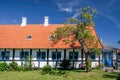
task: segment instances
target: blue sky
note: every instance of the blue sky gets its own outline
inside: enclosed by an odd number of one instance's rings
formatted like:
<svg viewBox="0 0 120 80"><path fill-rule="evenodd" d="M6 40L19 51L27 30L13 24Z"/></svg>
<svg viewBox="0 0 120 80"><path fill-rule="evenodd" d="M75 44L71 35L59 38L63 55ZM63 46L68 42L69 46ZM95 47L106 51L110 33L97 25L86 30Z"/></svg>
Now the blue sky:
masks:
<svg viewBox="0 0 120 80"><path fill-rule="evenodd" d="M99 13L95 19L95 28L100 39L101 37L104 43L108 43L109 46L119 47L120 49L120 44L117 43L118 40L120 40L120 4L120 0L0 0L0 24L21 24L21 17L23 16L27 17L28 21L28 24L43 24L44 20L44 16L49 16L49 23L52 24L64 23L65 22L67 18L72 17L76 17L78 16L76 12L79 8L83 7L90 6L98 10L99 12Z"/></svg>

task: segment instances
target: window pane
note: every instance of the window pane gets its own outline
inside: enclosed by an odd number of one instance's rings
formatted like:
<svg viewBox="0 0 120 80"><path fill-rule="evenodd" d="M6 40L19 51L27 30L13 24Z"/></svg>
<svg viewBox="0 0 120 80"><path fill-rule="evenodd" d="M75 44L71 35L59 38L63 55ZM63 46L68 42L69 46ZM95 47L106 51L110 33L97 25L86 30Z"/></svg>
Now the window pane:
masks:
<svg viewBox="0 0 120 80"><path fill-rule="evenodd" d="M25 52L25 59L29 59L29 52Z"/></svg>
<svg viewBox="0 0 120 80"><path fill-rule="evenodd" d="M0 61L2 58L2 54L0 50Z"/></svg>
<svg viewBox="0 0 120 80"><path fill-rule="evenodd" d="M10 56L10 52L8 50L6 53L6 59L8 60Z"/></svg>
<svg viewBox="0 0 120 80"><path fill-rule="evenodd" d="M118 59L120 59L120 53L118 53Z"/></svg>
<svg viewBox="0 0 120 80"><path fill-rule="evenodd" d="M95 54L91 53L90 55L90 59L93 60L95 60Z"/></svg>
<svg viewBox="0 0 120 80"><path fill-rule="evenodd" d="M30 52L26 51L21 52L23 51L20 52L21 54L20 53L21 59L29 59L29 53Z"/></svg>
<svg viewBox="0 0 120 80"><path fill-rule="evenodd" d="M21 59L24 59L24 52L21 51L20 53Z"/></svg>
<svg viewBox="0 0 120 80"><path fill-rule="evenodd" d="M52 52L52 59L56 59L56 52Z"/></svg>
<svg viewBox="0 0 120 80"><path fill-rule="evenodd" d="M2 52L2 59L4 59L4 56L5 52L3 50Z"/></svg>
<svg viewBox="0 0 120 80"><path fill-rule="evenodd" d="M61 52L58 52L57 55L57 59L60 60L61 58Z"/></svg>
<svg viewBox="0 0 120 80"><path fill-rule="evenodd" d="M2 51L0 51L0 59L3 60L4 58L4 52Z"/></svg>
<svg viewBox="0 0 120 80"><path fill-rule="evenodd" d="M74 52L74 59L78 60L78 52Z"/></svg>
<svg viewBox="0 0 120 80"><path fill-rule="evenodd" d="M46 55L46 53L44 52L42 52L42 59L45 59Z"/></svg>
<svg viewBox="0 0 120 80"><path fill-rule="evenodd" d="M73 59L73 52L69 52L69 59Z"/></svg>
<svg viewBox="0 0 120 80"><path fill-rule="evenodd" d="M40 59L40 52L37 52L37 59Z"/></svg>

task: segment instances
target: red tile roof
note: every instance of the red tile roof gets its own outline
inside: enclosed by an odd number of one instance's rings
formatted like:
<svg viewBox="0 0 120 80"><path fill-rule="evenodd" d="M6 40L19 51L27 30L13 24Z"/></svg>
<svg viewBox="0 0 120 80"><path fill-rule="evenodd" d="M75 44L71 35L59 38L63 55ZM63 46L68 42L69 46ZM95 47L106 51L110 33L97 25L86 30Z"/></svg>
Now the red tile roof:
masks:
<svg viewBox="0 0 120 80"><path fill-rule="evenodd" d="M52 44L53 42L49 39L51 38L49 38L51 34L57 27L62 26L64 25L62 24L50 24L49 26L45 27L44 25L40 24L28 24L27 26L23 27L22 27L19 25L0 25L0 48L81 48L81 44L80 46L79 42L75 42L75 44L65 44L65 43L61 41L60 40L57 44L53 45ZM27 39L27 38L30 34L32 37L32 39ZM97 36L95 30L93 30L93 35L94 33L97 38ZM101 48L101 45L100 42L98 47Z"/></svg>

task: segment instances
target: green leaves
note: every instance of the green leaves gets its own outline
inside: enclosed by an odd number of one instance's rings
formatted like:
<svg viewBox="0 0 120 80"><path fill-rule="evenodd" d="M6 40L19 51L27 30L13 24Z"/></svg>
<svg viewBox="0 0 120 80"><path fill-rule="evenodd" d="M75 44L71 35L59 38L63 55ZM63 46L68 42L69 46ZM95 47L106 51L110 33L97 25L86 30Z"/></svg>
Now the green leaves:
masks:
<svg viewBox="0 0 120 80"><path fill-rule="evenodd" d="M54 34L56 39L58 39L62 38L64 29L65 28L59 27L55 30L57 31L54 31L53 35Z"/></svg>
<svg viewBox="0 0 120 80"><path fill-rule="evenodd" d="M67 22L64 27L59 27L55 30L53 34L54 36L54 41L58 41L62 39L64 39L63 42L67 44L72 42L73 44L77 39L80 43L81 44L85 46L82 46L86 48L86 50L91 48L97 48L98 44L98 39L95 38L95 35L97 34L92 33L94 22L93 20L94 16L97 12L96 10L88 6L89 7L80 8L78 11L78 15L80 16L76 18L72 18L74 17L68 19ZM96 49L94 49L96 50L94 51L99 53Z"/></svg>
<svg viewBox="0 0 120 80"><path fill-rule="evenodd" d="M95 54L100 55L101 51L101 50L97 48L93 48L93 54Z"/></svg>
<svg viewBox="0 0 120 80"><path fill-rule="evenodd" d="M74 34L75 28L74 30L74 26L70 25L65 25L65 27L59 27L52 33L54 36L54 41L61 40L63 38L65 38Z"/></svg>

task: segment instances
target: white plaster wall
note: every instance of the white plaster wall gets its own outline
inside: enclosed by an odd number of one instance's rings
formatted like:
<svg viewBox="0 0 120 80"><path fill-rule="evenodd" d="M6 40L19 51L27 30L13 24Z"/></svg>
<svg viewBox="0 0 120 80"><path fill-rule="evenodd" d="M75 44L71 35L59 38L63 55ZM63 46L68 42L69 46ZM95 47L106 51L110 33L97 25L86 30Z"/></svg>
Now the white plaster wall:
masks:
<svg viewBox="0 0 120 80"><path fill-rule="evenodd" d="M100 55L100 60L102 60L102 52Z"/></svg>
<svg viewBox="0 0 120 80"><path fill-rule="evenodd" d="M116 52L113 52L113 60L116 60Z"/></svg>
<svg viewBox="0 0 120 80"><path fill-rule="evenodd" d="M94 68L98 66L98 61L92 61L91 65L92 63L91 67Z"/></svg>
<svg viewBox="0 0 120 80"><path fill-rule="evenodd" d="M85 53L83 51L83 60L85 60Z"/></svg>
<svg viewBox="0 0 120 80"><path fill-rule="evenodd" d="M96 54L95 56L95 60L99 60L99 56Z"/></svg>
<svg viewBox="0 0 120 80"><path fill-rule="evenodd" d="M116 58L117 60L116 52L113 52L113 66L116 66Z"/></svg>
<svg viewBox="0 0 120 80"><path fill-rule="evenodd" d="M41 68L47 65L47 61L40 61L40 68Z"/></svg>
<svg viewBox="0 0 120 80"><path fill-rule="evenodd" d="M21 61L14 61L20 66L21 66Z"/></svg>
<svg viewBox="0 0 120 80"><path fill-rule="evenodd" d="M34 61L32 62L34 67L38 67L38 61Z"/></svg>
<svg viewBox="0 0 120 80"><path fill-rule="evenodd" d="M12 61L6 61L7 65L8 64L12 63Z"/></svg>
<svg viewBox="0 0 120 80"><path fill-rule="evenodd" d="M76 68L80 68L80 66L81 62L74 62L74 67Z"/></svg>
<svg viewBox="0 0 120 80"><path fill-rule="evenodd" d="M49 65L54 68L55 68L56 62L57 61L49 61Z"/></svg>

